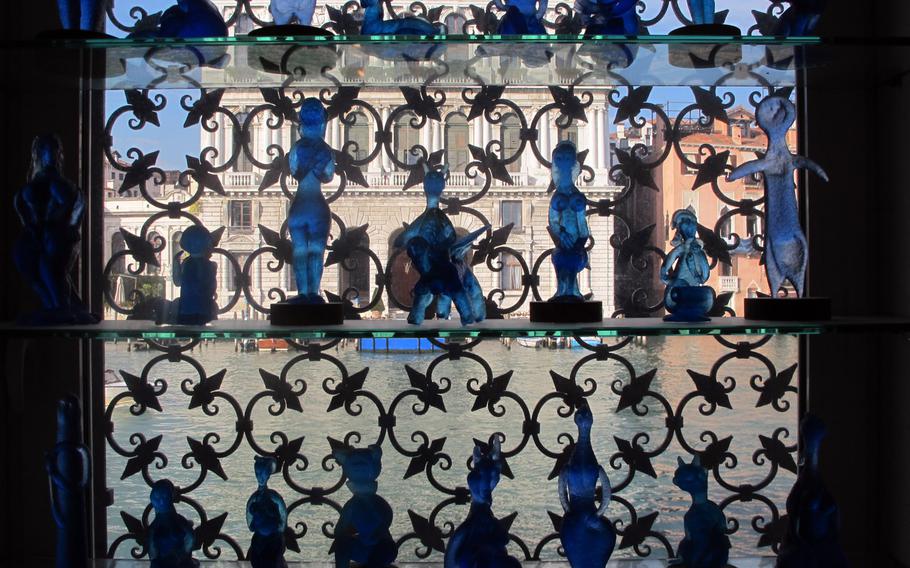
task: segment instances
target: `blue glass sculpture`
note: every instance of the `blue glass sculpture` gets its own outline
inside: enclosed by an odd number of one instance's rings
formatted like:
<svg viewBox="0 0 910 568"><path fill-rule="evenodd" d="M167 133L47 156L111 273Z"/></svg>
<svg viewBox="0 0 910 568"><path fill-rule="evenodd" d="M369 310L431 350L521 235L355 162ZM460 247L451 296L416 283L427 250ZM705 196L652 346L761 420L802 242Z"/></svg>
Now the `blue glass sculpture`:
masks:
<svg viewBox="0 0 910 568"><path fill-rule="evenodd" d="M474 448L471 471L466 478L471 495L471 503L468 515L459 527L453 532L445 552L444 568L461 568L486 567L491 568L512 567L517 568L521 566L519 561L509 555L506 548L509 541L508 531L492 513L492 493L500 479L502 468L500 441L497 436L486 453L478 445Z"/></svg>
<svg viewBox="0 0 910 568"><path fill-rule="evenodd" d="M574 418L579 433L569 460L559 473L559 499L565 513L560 531L562 545L572 568L604 568L608 562L616 544L616 534L613 526L604 516L611 499L611 485L604 468L599 464L593 450L590 435L593 422L593 416L587 402L583 400L577 407ZM602 489L602 497L599 507L595 502L595 491L598 480Z"/></svg>
<svg viewBox="0 0 910 568"><path fill-rule="evenodd" d="M578 288L578 274L584 269L590 267L586 247L590 232L585 212L586 202L584 195L576 187L575 182L580 172L580 166L575 145L571 141L565 140L557 144L552 154L552 175L555 191L550 201L548 231L555 245L552 260L557 278L557 292L549 301L569 301L581 302L585 299Z"/></svg>
<svg viewBox="0 0 910 568"><path fill-rule="evenodd" d="M494 0L498 8L506 12L498 26L497 33L501 35L543 35L547 33L542 23L547 10L548 0L539 0Z"/></svg>
<svg viewBox="0 0 910 568"><path fill-rule="evenodd" d="M57 527L56 544L56 568L83 568L88 566L86 514L85 502L87 489L90 479L90 455L83 441L81 409L77 397L70 395L58 401L56 443L53 450L46 454L46 469L49 476L52 514Z"/></svg>
<svg viewBox="0 0 910 568"><path fill-rule="evenodd" d="M297 24L307 26L311 24L316 4L315 0L271 0L269 10L276 25L286 25L291 24L295 19Z"/></svg>
<svg viewBox="0 0 910 568"><path fill-rule="evenodd" d="M103 21L106 9L111 0L57 0L61 24L64 29L69 30L97 31L103 28Z"/></svg>
<svg viewBox="0 0 910 568"><path fill-rule="evenodd" d="M163 38L227 37L228 33L227 27L219 10L210 0L178 0L177 4L165 10L160 19L156 35Z"/></svg>
<svg viewBox="0 0 910 568"><path fill-rule="evenodd" d="M353 495L342 508L335 530L335 539L331 550L335 555L335 567L347 568L352 561L371 568L385 567L394 562L397 556L397 546L390 533L393 512L387 501L377 494L378 486L377 480L381 472L382 449L376 444L363 449L348 448L336 450L333 455L340 464L347 479L347 486Z"/></svg>
<svg viewBox="0 0 910 568"><path fill-rule="evenodd" d="M758 124L768 137L767 153L762 158L742 164L728 175L727 180L731 181L759 173L763 173L765 193L765 263L771 295L775 297L785 281L789 280L795 288L798 296L804 297L805 274L808 261L807 241L800 225L796 196L794 173L797 169L809 168L827 182L827 175L819 165L807 158L792 154L787 144L786 134L796 119L796 107L787 99L780 96L768 96L758 106L756 114Z"/></svg>
<svg viewBox="0 0 910 568"><path fill-rule="evenodd" d="M85 202L80 190L62 176L63 154L60 140L54 134L35 137L32 147L30 181L14 196L14 207L24 229L13 251L14 262L21 274L40 299L42 310L20 319L26 324L97 323L98 317L87 312L80 301L70 277L71 271L77 259Z"/></svg>
<svg viewBox="0 0 910 568"><path fill-rule="evenodd" d="M826 435L826 427L820 419L808 413L801 422L800 433L803 456L800 470L786 502L788 527L782 543L777 564L777 568L845 568L849 565L839 540L839 522L838 507L822 481L819 466L819 456L821 444Z"/></svg>
<svg viewBox="0 0 910 568"><path fill-rule="evenodd" d="M673 479L674 484L691 495L693 502L684 517L685 535L677 550L677 558L668 566L683 566L689 568L723 568L727 566L730 544L726 531L726 520L723 511L707 497L707 487L708 473L702 466L699 456L695 457L689 465L678 457L678 466Z"/></svg>
<svg viewBox="0 0 910 568"><path fill-rule="evenodd" d="M210 260L214 246L212 235L206 228L200 225L193 225L185 230L181 236L180 245L182 251L175 254L173 264L173 283L182 289L177 305L177 323L187 325L203 325L217 318L218 307L215 301L217 264ZM183 258L184 253L189 256Z"/></svg>
<svg viewBox="0 0 910 568"><path fill-rule="evenodd" d="M259 488L247 500L246 511L247 524L253 535L247 558L253 568L288 568L284 558L284 554L286 547L284 534L287 526L287 509L284 500L278 493L267 486L270 476L278 470L276 458L256 456L254 469Z"/></svg>
<svg viewBox="0 0 910 568"><path fill-rule="evenodd" d="M828 0L790 0L790 4L779 19L775 35L788 37L799 36L809 36L813 34Z"/></svg>
<svg viewBox="0 0 910 568"><path fill-rule="evenodd" d="M199 566L199 562L192 558L192 551L196 545L192 523L177 512L175 507L176 491L174 485L168 480L159 480L152 485L150 500L156 516L148 528L148 546L151 568L194 568Z"/></svg>
<svg viewBox="0 0 910 568"><path fill-rule="evenodd" d="M384 20L384 13L381 0L359 0L363 11L363 19L361 29L362 35L436 35L439 31L436 25L423 18L412 16Z"/></svg>
<svg viewBox="0 0 910 568"><path fill-rule="evenodd" d="M697 25L712 24L715 22L715 0L687 0L688 5L693 23Z"/></svg>
<svg viewBox="0 0 910 568"><path fill-rule="evenodd" d="M426 210L396 238L395 247L404 247L420 276L413 290L414 303L408 318L409 323L418 324L423 322L426 310L437 297L437 315L443 319L448 318L453 300L458 311L462 324L466 325L484 320L486 316L485 298L479 284L465 258L474 240L487 231L487 227L476 230L459 239L449 218L439 207L440 197L445 187L448 169L432 170L424 163L425 175L423 187L427 203Z"/></svg>
<svg viewBox="0 0 910 568"><path fill-rule="evenodd" d="M635 7L638 0L575 0L574 10L581 15L582 22L586 27L585 35L637 35L639 31L639 22Z"/></svg>
<svg viewBox="0 0 910 568"><path fill-rule="evenodd" d="M666 284L664 299L666 308L669 313L664 319L668 321L693 322L710 320L706 314L712 309L716 294L712 288L704 285L710 275L710 266L701 241L696 236L698 228L697 218L690 208L675 211L671 221L671 226L676 232L671 243L674 247L666 257L661 267L660 274L661 281Z"/></svg>

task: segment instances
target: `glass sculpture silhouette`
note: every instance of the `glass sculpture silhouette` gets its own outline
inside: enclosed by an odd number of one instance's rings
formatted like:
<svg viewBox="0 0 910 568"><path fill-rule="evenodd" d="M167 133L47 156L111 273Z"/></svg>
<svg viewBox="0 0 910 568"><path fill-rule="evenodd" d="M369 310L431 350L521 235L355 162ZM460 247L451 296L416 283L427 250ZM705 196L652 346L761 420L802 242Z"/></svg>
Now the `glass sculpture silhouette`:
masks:
<svg viewBox="0 0 910 568"><path fill-rule="evenodd" d="M202 225L193 225L184 231L180 240L181 251L175 254L173 264L173 283L182 289L177 304L177 312L176 323L186 325L203 325L217 318L218 307L215 301L217 264L210 260L214 247L212 234Z"/></svg>
<svg viewBox="0 0 910 568"><path fill-rule="evenodd" d="M395 242L395 246L404 248L420 276L413 290L413 306L408 318L408 323L419 324L423 322L427 309L437 297L437 315L444 319L449 317L453 300L458 311L462 324L466 325L484 320L486 316L485 298L479 284L465 258L474 240L487 231L489 227L482 227L458 239L454 227L448 217L439 207L440 197L445 187L448 169L432 170L424 163L425 175L423 186L427 204L426 210L400 233Z"/></svg>
<svg viewBox="0 0 910 568"><path fill-rule="evenodd" d="M813 34L826 4L826 0L790 0L789 6L780 17L775 31L775 35L790 37L795 36L808 36Z"/></svg>
<svg viewBox="0 0 910 568"><path fill-rule="evenodd" d="M315 0L271 0L269 10L276 25L286 25L290 24L296 20L297 24L307 26L311 24L316 4Z"/></svg>
<svg viewBox="0 0 910 568"><path fill-rule="evenodd" d="M498 25L497 33L503 35L543 35L547 33L542 23L547 10L548 0L510 0L493 0L498 8L506 12Z"/></svg>
<svg viewBox="0 0 910 568"><path fill-rule="evenodd" d="M578 430L578 436L568 462L563 467L559 474L558 486L560 502L565 513L560 531L561 543L572 568L604 568L608 562L616 544L616 534L613 526L604 516L611 499L611 485L604 468L599 464L593 450L590 435L593 422L593 415L586 401L582 400L575 411L574 420ZM598 480L601 484L602 494L600 505L596 505L595 491Z"/></svg>
<svg viewBox="0 0 910 568"><path fill-rule="evenodd" d="M362 35L436 35L439 31L436 25L423 18L412 16L384 20L384 11L382 5L382 0L360 0L361 7L364 9L361 30Z"/></svg>
<svg viewBox="0 0 910 568"><path fill-rule="evenodd" d="M699 456L695 456L692 462L688 464L678 457L678 465L673 480L674 484L691 495L693 502L684 517L684 537L677 550L677 558L667 565L671 566L683 566L689 568L723 568L727 566L730 544L726 531L726 520L723 511L707 497L707 487L708 473L702 466Z"/></svg>
<svg viewBox="0 0 910 568"><path fill-rule="evenodd" d="M336 450L333 455L341 465L344 475L348 478L347 486L353 495L342 508L338 522L334 529L335 539L330 551L335 553L335 568L348 568L352 562L372 568L385 567L394 562L397 556L397 546L390 533L393 512L387 501L377 494L378 486L377 480L381 472L382 449L377 444L361 449L348 448Z"/></svg>
<svg viewBox="0 0 910 568"><path fill-rule="evenodd" d="M582 22L586 27L585 35L637 35L639 31L639 23L635 8L637 0L575 0L574 10L581 15Z"/></svg>
<svg viewBox="0 0 910 568"><path fill-rule="evenodd" d="M690 14L694 24L698 25L713 24L715 20L715 0L687 0Z"/></svg>
<svg viewBox="0 0 910 568"><path fill-rule="evenodd" d="M57 0L58 8L62 27L67 30L73 30L96 31L102 29L106 9L111 0Z"/></svg>
<svg viewBox="0 0 910 568"><path fill-rule="evenodd" d="M666 285L664 300L666 308L669 313L664 319L670 321L693 322L710 320L706 315L712 309L716 294L711 287L703 285L709 277L710 267L702 242L697 237L698 223L695 215L689 208L675 211L671 221L671 228L677 230L671 243L674 247L666 257L661 267L660 278Z"/></svg>
<svg viewBox="0 0 910 568"><path fill-rule="evenodd" d="M278 466L276 458L258 456L254 458L254 469L259 488L248 499L246 507L246 516L247 524L253 535L247 558L253 568L288 568L284 555L286 547L284 534L287 526L287 510L285 502L279 494L267 486L270 476L276 472Z"/></svg>
<svg viewBox="0 0 910 568"><path fill-rule="evenodd" d="M31 153L31 171L28 184L15 194L14 201L15 210L23 226L23 231L13 251L14 262L27 283L39 297L42 307L39 311L21 318L23 323L35 325L69 323L97 323L99 318L85 309L76 293L70 274L78 256L80 233L85 204L81 191L62 176L63 154L60 140L54 135L45 135L34 138Z"/></svg>
<svg viewBox="0 0 910 568"><path fill-rule="evenodd" d="M575 145L571 141L565 140L557 144L552 154L552 179L556 190L550 200L548 231L555 245L552 261L557 277L557 291L549 302L583 302L584 298L579 289L578 282L578 274L584 269L589 267L588 253L586 247L590 232L585 213L586 201L584 196L575 185L575 181L580 173L580 166Z"/></svg>
<svg viewBox="0 0 910 568"><path fill-rule="evenodd" d="M177 4L164 11L159 21L157 30L152 34L164 38L226 37L228 33L227 27L219 10L210 0L178 0Z"/></svg>
<svg viewBox="0 0 910 568"><path fill-rule="evenodd" d="M728 175L727 180L732 181L759 173L763 174L765 193L765 255L764 259L771 295L775 297L787 279L794 286L799 297L804 297L805 274L808 261L807 241L800 224L795 191L794 172L799 169L809 168L824 180L828 180L826 173L819 165L807 158L791 153L787 144L786 134L797 118L795 106L788 99L778 96L768 96L757 107L757 122L768 137L767 153L762 158L742 164Z"/></svg>
<svg viewBox="0 0 910 568"><path fill-rule="evenodd" d="M509 534L492 512L492 493L500 479L502 468L502 458L499 438L495 437L487 453L479 446L474 447L472 462L472 468L467 477L467 481L471 496L471 503L468 515L458 528L453 532L445 552L444 568L465 568L478 567L499 568L503 567L516 568L521 566L519 561L509 555L506 548L509 541Z"/></svg>
<svg viewBox="0 0 910 568"><path fill-rule="evenodd" d="M86 514L85 502L87 489L90 479L90 455L83 439L81 408L78 399L72 394L59 401L57 407L57 433L55 446L46 456L46 468L50 484L51 509L57 529L55 567L60 568L83 568L88 566Z"/></svg>
<svg viewBox="0 0 910 568"><path fill-rule="evenodd" d="M168 480L159 480L152 485L150 500L155 513L155 517L148 527L148 548L151 561L150 568L194 568L199 566L198 561L192 558L192 551L196 545L192 523L177 512L175 507L176 491L174 485Z"/></svg>
<svg viewBox="0 0 910 568"><path fill-rule="evenodd" d="M819 418L808 413L803 419L800 426L801 445L803 453L801 468L786 502L788 527L781 546L777 564L777 568L846 568L849 564L839 541L839 522L838 507L822 481L819 469L819 456L821 444L826 435L826 427Z"/></svg>

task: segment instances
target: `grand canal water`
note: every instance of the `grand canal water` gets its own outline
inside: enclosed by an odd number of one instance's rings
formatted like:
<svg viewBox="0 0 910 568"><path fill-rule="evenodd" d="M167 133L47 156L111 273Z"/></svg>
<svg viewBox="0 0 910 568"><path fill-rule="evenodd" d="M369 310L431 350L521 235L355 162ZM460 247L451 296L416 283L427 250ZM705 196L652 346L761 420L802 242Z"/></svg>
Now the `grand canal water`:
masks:
<svg viewBox="0 0 910 568"><path fill-rule="evenodd" d="M277 446L270 433L283 430L291 439L304 436L302 451L310 463L303 472L292 467L292 480L302 487L332 487L339 479L339 469L323 470L323 458L330 453L327 435L341 440L349 430L363 433L362 446L378 437L377 412L369 400L361 398L362 414L353 418L342 409L326 413L331 396L322 390L325 378L341 378L336 366L304 359L291 368L287 379L307 382L301 412L287 410L279 416L269 415L270 397L261 400L253 407L254 439L264 449ZM433 475L445 487L463 486L473 438L488 439L492 432L504 432L507 452L521 440L522 413L515 402L504 400L505 417L493 417L485 408L472 413L474 398L465 388L471 378L485 379L485 370L473 360L442 361L434 372L435 381L447 376L453 387L444 397L447 413L432 409L421 417L412 412L413 396L397 406L395 436L410 451L419 445L410 436L416 430L425 431L430 439L445 438L444 451L452 457L452 468L433 467ZM758 435L771 436L778 427L789 428L788 444L795 442L796 396L788 394L789 410L780 413L770 406L756 407L759 393L749 385L754 375L767 376L766 367L756 359L728 359L716 373L720 381L729 376L737 384L730 396L733 410L721 408L708 417L699 413L700 398L686 406L684 432L689 443L701 449L710 440L700 434L710 430L722 438L733 436L730 450L736 457L735 468L721 467L722 478L731 484L760 483L773 467L754 452L762 447ZM163 413L150 410L140 416L131 415L127 404L114 408L115 440L128 449L130 433L163 434L160 449L169 459L165 469L150 468L152 478L170 477L178 486L187 486L198 478L199 466L181 460L189 450L187 436L200 440L211 431L221 437L214 447L224 452L235 442L235 413L229 404L219 400L220 412L214 417L188 407L190 397L180 389L183 380L200 381L191 364L162 361L153 364L148 379L164 379L169 387L160 398ZM590 399L595 418L593 447L615 486L625 478L629 468L619 459L613 468L609 459L616 451L615 436L629 440L639 431L651 434L645 448L653 449L665 441L665 410L651 399L648 415L638 417L628 409L616 413L618 396L609 388L615 379L627 383L630 375L621 360L587 362L578 376L579 382L591 377L598 387ZM518 510L512 529L532 550L553 528L546 511L561 512L554 480L546 480L555 462L531 442L508 462L515 479L503 478L494 494L496 514L504 516ZM646 344L631 344L618 352L639 374L658 369L651 388L666 398L674 409L695 388L687 369L708 375L717 360L732 351L711 337L650 338ZM553 391L550 369L568 377L573 365L590 352L578 349L540 350L488 340L472 350L490 364L495 376L514 370L509 387L533 409L542 396ZM630 485L616 494L632 504L640 515L659 512L653 529L664 532L676 547L689 497L671 484L678 454L689 458L675 439L666 451L653 459L656 479L638 473ZM244 515L245 500L255 487L251 448L245 440L234 453L222 459L227 481L211 474L190 494L213 516L228 512L223 532L235 538L244 550L250 543ZM232 341L199 346L191 355L211 375L226 368L222 388L246 410L248 402L264 389L259 369L276 374L298 353L236 352ZM410 533L409 509L425 517L447 496L433 488L424 473L402 480L410 459L396 452L386 437L380 491L395 510L394 538ZM405 364L423 372L440 353L362 353L349 346L328 352L352 373L369 367L365 385L388 409L396 395L409 386ZM124 532L120 510L140 518L148 499L148 487L140 474L121 480L125 459L108 450L108 482L114 493L114 505L108 510L109 542ZM330 542L322 533L323 524L337 519L332 507L304 504L291 513L290 524L304 522L308 530L300 542L303 559L326 561ZM736 555L770 554L769 548L756 549L759 536L751 527L756 516L760 526L772 516L767 504L757 501L730 504L725 513L740 524L731 538ZM540 411L541 442L555 452L563 446L558 434L576 430L571 419L557 415L558 402L550 401ZM140 374L145 364L161 353L127 351L125 343L107 345L106 368ZM797 339L778 336L758 350L781 370L797 362ZM761 493L781 510L795 476L782 470ZM460 523L467 511L466 506L449 506L440 514L439 522ZM279 478L272 484L290 504L299 497ZM712 478L709 496L718 503L730 495ZM613 502L608 515L628 522L628 510ZM417 540L406 543L398 560L413 560ZM556 559L557 540L544 546L543 559ZM331 497L341 504L351 495L344 487ZM128 557L132 541L117 548L116 557ZM657 557L665 554L659 540L648 539ZM617 551L615 557L634 556L632 549ZM442 561L436 552L429 560ZM225 558L234 557L225 546Z"/></svg>

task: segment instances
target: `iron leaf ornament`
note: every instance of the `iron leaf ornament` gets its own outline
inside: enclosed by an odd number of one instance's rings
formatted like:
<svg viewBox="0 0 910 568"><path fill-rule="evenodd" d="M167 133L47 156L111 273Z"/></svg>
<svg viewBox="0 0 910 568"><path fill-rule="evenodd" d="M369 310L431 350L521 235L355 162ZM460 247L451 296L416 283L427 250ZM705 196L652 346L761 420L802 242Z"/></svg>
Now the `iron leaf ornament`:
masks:
<svg viewBox="0 0 910 568"><path fill-rule="evenodd" d="M632 442L614 435L614 440L618 450L617 454L633 471L637 471L656 479L657 475L650 458L646 451L636 441Z"/></svg>
<svg viewBox="0 0 910 568"><path fill-rule="evenodd" d="M650 97L653 87L649 86L644 86L630 89L629 94L622 98L616 106L616 113L614 119L614 124L620 124L639 115Z"/></svg>
<svg viewBox="0 0 910 568"><path fill-rule="evenodd" d="M162 408L158 396L163 393L156 391L153 385L149 384L145 376L137 376L125 371L121 370L120 373L124 381L131 396L142 409L149 408L162 413Z"/></svg>
<svg viewBox="0 0 910 568"><path fill-rule="evenodd" d="M189 456L206 471L210 471L222 479L226 481L228 477L224 470L217 452L214 447L205 441L200 441L194 438L187 436L186 440L190 448Z"/></svg>
<svg viewBox="0 0 910 568"><path fill-rule="evenodd" d="M122 473L120 479L124 480L142 471L154 463L157 458L163 458L163 454L158 452L163 436L159 435L147 440L141 439L135 447L125 465Z"/></svg>
<svg viewBox="0 0 910 568"><path fill-rule="evenodd" d="M432 524L429 520L408 508L408 515L415 534L423 546L441 553L445 551L445 543L443 539L441 529Z"/></svg>
<svg viewBox="0 0 910 568"><path fill-rule="evenodd" d="M221 100L225 92L225 88L208 91L203 89L200 98L191 105L183 105L187 112L187 116L183 125L185 128L206 122L212 119L215 113L221 107Z"/></svg>
<svg viewBox="0 0 910 568"><path fill-rule="evenodd" d="M302 393L295 392L290 384L276 375L262 369L260 369L260 374L264 385L275 402L282 404L297 412L302 412L302 407L299 398Z"/></svg>
<svg viewBox="0 0 910 568"><path fill-rule="evenodd" d="M354 402L362 389L370 368L366 368L345 377L335 389L326 411L331 412Z"/></svg>
<svg viewBox="0 0 910 568"><path fill-rule="evenodd" d="M696 387L698 395L702 396L708 403L714 405L732 410L732 406L728 394L723 385L711 376L705 375L691 370L687 370Z"/></svg>
<svg viewBox="0 0 910 568"><path fill-rule="evenodd" d="M633 518L629 525L620 533L622 537L617 549L622 549L641 546L648 537L653 536L653 525L658 516L659 512L653 512L646 515Z"/></svg>
<svg viewBox="0 0 910 568"><path fill-rule="evenodd" d="M158 112L164 108L166 99L161 95L156 95L156 99L157 103L151 100L148 89L132 89L124 92L127 104L132 110L134 117L140 121L136 126L138 128L147 123L156 126L160 126Z"/></svg>
<svg viewBox="0 0 910 568"><path fill-rule="evenodd" d="M187 155L185 157L190 177L199 184L202 189L208 189L222 196L226 196L227 194L218 175L213 172L214 166L207 160L201 160L193 156Z"/></svg>
<svg viewBox="0 0 910 568"><path fill-rule="evenodd" d="M653 369L640 375L633 377L628 384L622 388L619 401L616 410L617 413L625 409L637 406L641 403L650 390L651 384L656 375L657 369Z"/></svg>
<svg viewBox="0 0 910 568"><path fill-rule="evenodd" d="M137 158L133 162L126 170L123 181L117 192L121 195L136 187L142 186L156 174L161 172L160 168L155 167L160 151L155 151L147 154L142 154Z"/></svg>
<svg viewBox="0 0 910 568"><path fill-rule="evenodd" d="M431 381L427 376L406 364L405 367L411 387L417 390L417 395L420 401L429 406L437 409L446 413L446 408L440 392L439 385Z"/></svg>
<svg viewBox="0 0 910 568"><path fill-rule="evenodd" d="M214 393L221 389L222 383L228 369L223 369L209 377L207 377L194 386L189 404L188 409L198 408L207 406L215 400Z"/></svg>

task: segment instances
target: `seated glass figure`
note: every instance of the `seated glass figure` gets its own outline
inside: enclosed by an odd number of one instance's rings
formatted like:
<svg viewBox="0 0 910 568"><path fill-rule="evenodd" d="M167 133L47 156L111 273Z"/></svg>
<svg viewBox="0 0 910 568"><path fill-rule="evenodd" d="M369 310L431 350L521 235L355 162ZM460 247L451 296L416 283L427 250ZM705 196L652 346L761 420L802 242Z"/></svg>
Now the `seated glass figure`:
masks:
<svg viewBox="0 0 910 568"><path fill-rule="evenodd" d="M578 282L578 274L584 269L590 267L586 245L591 235L585 213L586 201L584 196L575 185L575 181L580 173L576 147L571 141L565 140L557 144L552 154L552 177L555 189L550 201L548 231L555 245L555 249L551 257L557 278L557 292L548 302L583 302L584 298L579 289Z"/></svg>
<svg viewBox="0 0 910 568"><path fill-rule="evenodd" d="M571 566L575 568L602 568L607 565L616 543L616 534L613 526L604 516L611 500L611 485L604 468L599 464L593 450L590 435L594 416L585 400L576 409L574 420L578 430L578 436L570 458L559 473L559 499L565 513L560 532L561 543ZM601 484L603 496L599 507L595 502L595 491L598 480Z"/></svg>
<svg viewBox="0 0 910 568"><path fill-rule="evenodd" d="M677 550L677 558L667 565L691 568L723 568L727 566L730 544L726 531L726 520L723 511L707 497L707 488L708 472L703 468L699 457L695 457L689 465L678 457L678 466L673 479L674 484L691 495L693 502L684 517L684 537Z"/></svg>
<svg viewBox="0 0 910 568"><path fill-rule="evenodd" d="M413 290L413 306L408 318L409 323L418 324L423 322L426 310L436 297L437 303L437 315L444 319L449 317L453 300L459 313L462 324L466 325L484 320L486 316L485 298L479 284L465 258L474 240L487 231L489 227L483 227L459 239L449 218L439 207L440 198L445 186L448 169L432 170L424 164L425 176L423 187L427 202L426 210L395 239L395 247L404 247L420 276Z"/></svg>
<svg viewBox="0 0 910 568"><path fill-rule="evenodd" d="M542 22L547 10L548 0L493 0L498 8L506 12L498 26L497 33L501 35L543 35L548 34Z"/></svg>
<svg viewBox="0 0 910 568"><path fill-rule="evenodd" d="M780 17L774 35L789 37L802 36L809 36L813 34L826 4L826 0L790 0L789 6Z"/></svg>
<svg viewBox="0 0 910 568"><path fill-rule="evenodd" d="M174 255L173 268L173 283L182 289L177 304L177 312L176 323L186 325L203 325L217 318L218 307L215 301L217 264L210 260L214 247L212 235L206 228L200 225L193 225L184 231L180 240L181 251Z"/></svg>
<svg viewBox="0 0 910 568"><path fill-rule="evenodd" d="M496 436L488 451L484 453L481 447L475 445L472 462L473 466L467 477L467 481L471 496L470 510L466 518L452 534L445 552L444 561L444 568L470 568L477 567L498 568L502 567L517 568L521 566L520 562L508 554L507 547L509 540L508 533L492 512L492 494L500 479L502 468L500 440Z"/></svg>
<svg viewBox="0 0 910 568"><path fill-rule="evenodd" d="M439 33L438 26L421 17L411 16L385 20L383 11L382 0L359 0L363 11L363 19L361 29L362 35L435 35Z"/></svg>
<svg viewBox="0 0 910 568"><path fill-rule="evenodd" d="M51 510L57 528L55 566L59 568L84 568L88 566L86 514L85 502L87 489L90 479L90 455L83 441L81 408L78 399L72 394L58 401L56 446L46 456L46 467L50 484Z"/></svg>
<svg viewBox="0 0 910 568"><path fill-rule="evenodd" d="M192 523L177 512L175 507L176 491L174 485L168 480L159 480L152 485L150 500L156 516L148 526L148 546L151 568L194 568L199 566L198 561L192 558L192 552L195 547L195 539Z"/></svg>
<svg viewBox="0 0 910 568"><path fill-rule="evenodd" d="M23 226L23 231L13 250L13 259L20 273L39 298L42 307L38 312L20 318L23 323L37 325L69 323L78 324L98 323L99 318L85 309L77 294L70 276L78 256L81 226L86 203L80 190L62 176L63 154L60 139L54 135L45 135L34 138L31 151L31 170L29 182L14 196L14 208Z"/></svg>
<svg viewBox="0 0 910 568"><path fill-rule="evenodd" d="M574 10L581 15L582 21L586 28L585 35L637 35L639 31L639 22L635 7L638 0L575 0Z"/></svg>
<svg viewBox="0 0 910 568"><path fill-rule="evenodd" d="M226 37L228 33L227 27L219 10L210 0L178 0L177 4L164 11L159 21L158 28L153 35L164 38Z"/></svg>
<svg viewBox="0 0 910 568"><path fill-rule="evenodd" d="M62 27L67 30L97 31L103 28L103 22L106 9L112 0L57 0L58 8Z"/></svg>
<svg viewBox="0 0 910 568"><path fill-rule="evenodd" d="M253 568L288 568L284 557L286 547L284 534L287 527L287 510L285 502L279 494L268 487L268 480L277 470L277 460L272 457L255 456L254 461L254 469L259 488L248 499L246 507L246 518L248 527L253 533L251 544L247 557Z"/></svg>
<svg viewBox="0 0 910 568"><path fill-rule="evenodd" d="M712 309L716 294L712 288L704 285L710 275L710 266L701 241L696 237L698 224L695 214L689 209L680 209L675 212L671 221L671 228L677 230L671 243L674 247L666 257L661 267L660 274L661 281L666 284L664 303L669 314L663 318L667 321L691 322L711 320L706 314Z"/></svg>
<svg viewBox="0 0 910 568"><path fill-rule="evenodd" d="M271 0L269 10L276 25L286 25L290 24L296 20L297 24L307 26L311 24L315 9L316 0Z"/></svg>
<svg viewBox="0 0 910 568"><path fill-rule="evenodd" d="M690 14L694 24L699 25L715 24L715 0L687 0Z"/></svg>
<svg viewBox="0 0 910 568"><path fill-rule="evenodd" d="M839 539L839 520L838 507L822 481L819 466L819 456L821 444L826 435L825 425L819 418L808 413L802 420L800 428L801 446L803 453L801 468L786 502L788 525L781 547L777 564L777 568L845 568L849 565Z"/></svg>
<svg viewBox="0 0 910 568"><path fill-rule="evenodd" d="M728 182L759 173L763 174L765 193L765 264L771 295L776 296L787 279L795 287L798 297L804 297L805 274L808 261L808 248L806 238L801 228L797 205L794 172L799 169L809 168L824 180L828 180L826 173L819 165L807 158L790 153L785 135L796 120L796 108L788 99L778 96L768 96L758 104L756 115L758 124L767 135L768 145L765 157L739 165L727 177Z"/></svg>
<svg viewBox="0 0 910 568"><path fill-rule="evenodd" d="M367 448L357 449L350 448L337 450L333 453L348 480L347 486L353 495L342 508L339 519L334 530L334 542L331 550L335 555L335 568L348 568L352 562L371 568L378 568L391 565L397 557L397 546L390 532L393 512L387 501L377 494L378 488L377 480L381 472L382 449L377 445L371 445Z"/></svg>

